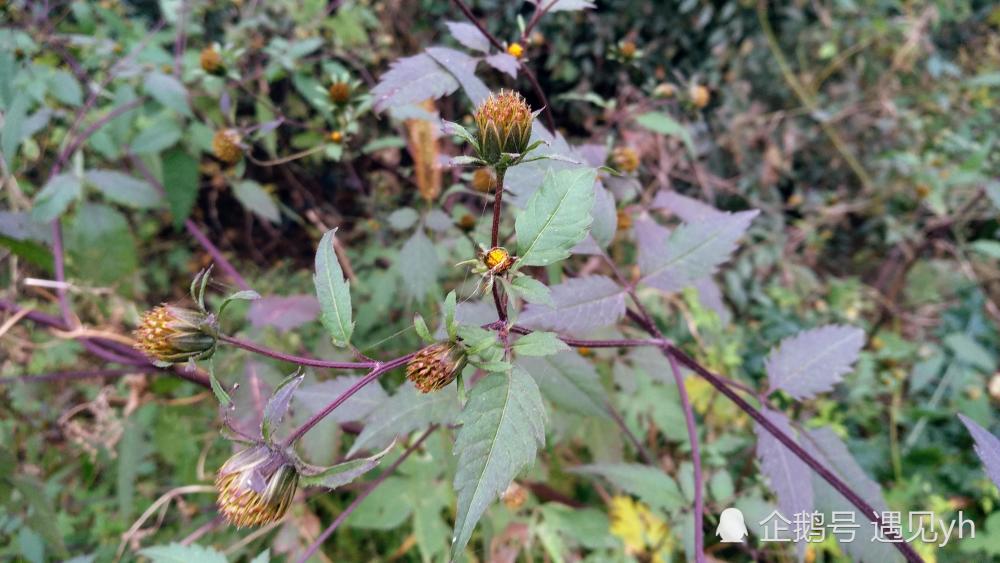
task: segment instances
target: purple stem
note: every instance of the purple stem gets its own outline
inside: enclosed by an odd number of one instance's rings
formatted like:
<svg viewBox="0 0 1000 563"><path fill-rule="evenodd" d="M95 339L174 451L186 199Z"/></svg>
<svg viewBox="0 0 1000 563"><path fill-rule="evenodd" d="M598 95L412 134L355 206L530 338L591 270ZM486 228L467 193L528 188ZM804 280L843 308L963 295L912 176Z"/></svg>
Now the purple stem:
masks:
<svg viewBox="0 0 1000 563"><path fill-rule="evenodd" d="M313 367L335 369L369 369L378 367L378 362L343 362L322 360L288 354L261 346L255 343L226 335L220 335L219 340L240 348L262 355L283 361Z"/></svg>
<svg viewBox="0 0 1000 563"><path fill-rule="evenodd" d="M397 469L436 429L438 425L432 425L392 464L367 486L337 517L317 538L299 558L296 563L304 563L312 557L329 537L363 501Z"/></svg>
<svg viewBox="0 0 1000 563"><path fill-rule="evenodd" d="M684 414L689 439L691 446L691 453L693 465L694 483L694 501L695 505L694 522L695 544L695 559L697 563L704 563L705 559L704 550L704 541L703 518L704 511L703 492L703 478L697 430L692 407L676 360L671 354L667 355L678 390Z"/></svg>
<svg viewBox="0 0 1000 563"><path fill-rule="evenodd" d="M560 336L559 339L566 344L572 347L595 348L612 348L633 347L650 346L661 347L667 342L659 339L617 339L595 340L580 339ZM510 332L522 335L530 334L535 331L516 325L510 327ZM502 322L498 321L485 326L487 328L497 330L502 326Z"/></svg>
<svg viewBox="0 0 1000 563"><path fill-rule="evenodd" d="M116 370L102 369L56 372L42 375L32 375L28 374L10 377L6 377L0 378L0 385L7 384L15 381L19 382L34 383L94 378L102 378L107 379L121 377L138 373L150 373L162 371L160 369L150 365L136 367L132 369L122 369Z"/></svg>
<svg viewBox="0 0 1000 563"><path fill-rule="evenodd" d="M654 465L654 458L642 443L628 427L620 413L617 410L609 401L605 405L611 417L630 441L632 442L643 461L650 465Z"/></svg>
<svg viewBox="0 0 1000 563"><path fill-rule="evenodd" d="M321 410L314 414L304 423L290 433L283 443L283 447L289 447L334 410L367 385L382 375L406 363L414 354L411 353L379 365Z"/></svg>

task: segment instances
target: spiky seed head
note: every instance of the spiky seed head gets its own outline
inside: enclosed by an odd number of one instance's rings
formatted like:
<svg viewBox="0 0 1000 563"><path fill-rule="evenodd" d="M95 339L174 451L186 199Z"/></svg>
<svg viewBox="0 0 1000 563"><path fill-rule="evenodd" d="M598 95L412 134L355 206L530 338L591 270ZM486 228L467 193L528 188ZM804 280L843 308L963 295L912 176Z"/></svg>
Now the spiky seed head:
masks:
<svg viewBox="0 0 1000 563"><path fill-rule="evenodd" d="M238 131L234 129L223 129L216 132L213 137L212 144L213 154L221 161L227 164L235 164L241 160L243 156L243 152L240 146L242 139Z"/></svg>
<svg viewBox="0 0 1000 563"><path fill-rule="evenodd" d="M207 73L215 75L219 75L225 72L224 64L220 52L213 47L205 47L200 54L200 64L202 69Z"/></svg>
<svg viewBox="0 0 1000 563"><path fill-rule="evenodd" d="M510 44L507 48L507 53L517 59L521 59L524 54L524 47L519 43L515 42Z"/></svg>
<svg viewBox="0 0 1000 563"><path fill-rule="evenodd" d="M351 94L351 87L347 82L337 81L330 85L328 89L328 94L331 101L337 104L345 104L350 100Z"/></svg>
<svg viewBox="0 0 1000 563"><path fill-rule="evenodd" d="M526 150L530 142L531 128L534 117L530 107L523 97L516 92L501 90L499 94L492 94L476 110L474 117L478 130L480 157L489 164L497 164L504 153L521 154Z"/></svg>
<svg viewBox="0 0 1000 563"><path fill-rule="evenodd" d="M259 526L280 520L286 512L297 490L299 475L294 465L285 455L261 443L249 447L232 456L218 471L214 485L218 493L217 506L228 522L240 528Z"/></svg>
<svg viewBox="0 0 1000 563"><path fill-rule="evenodd" d="M701 109L705 107L709 104L711 96L707 87L697 84L692 84L689 90L689 95L692 103L696 108Z"/></svg>
<svg viewBox="0 0 1000 563"><path fill-rule="evenodd" d="M158 363L163 364L181 363L191 359L205 359L213 354L216 346L218 331L217 321L212 315L199 311L164 304L154 308L143 315L135 332L136 348Z"/></svg>
<svg viewBox="0 0 1000 563"><path fill-rule="evenodd" d="M420 392L427 393L441 389L453 381L464 366L466 360L464 352L459 345L449 342L440 342L425 347L416 353L408 362L406 368L406 376Z"/></svg>
<svg viewBox="0 0 1000 563"><path fill-rule="evenodd" d="M515 260L505 248L501 247L494 247L483 253L483 262L492 274L501 274L507 271L513 264Z"/></svg>
<svg viewBox="0 0 1000 563"><path fill-rule="evenodd" d="M482 167L475 170L472 180L472 186L477 192L491 194L496 184L496 175L492 168L488 167Z"/></svg>
<svg viewBox="0 0 1000 563"><path fill-rule="evenodd" d="M624 146L615 149L612 155L613 163L617 169L625 173L633 173L638 169L640 162L640 158L636 150L628 146Z"/></svg>

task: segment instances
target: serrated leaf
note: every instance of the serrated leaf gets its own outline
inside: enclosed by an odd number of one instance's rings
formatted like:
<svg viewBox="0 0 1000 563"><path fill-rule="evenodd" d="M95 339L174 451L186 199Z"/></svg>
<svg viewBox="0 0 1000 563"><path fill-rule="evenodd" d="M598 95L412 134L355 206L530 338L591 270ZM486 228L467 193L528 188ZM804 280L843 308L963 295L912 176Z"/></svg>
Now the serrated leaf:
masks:
<svg viewBox="0 0 1000 563"><path fill-rule="evenodd" d="M66 211L70 204L82 195L82 184L80 178L72 174L64 173L51 178L37 195L31 213L32 219L38 222L46 223L59 217Z"/></svg>
<svg viewBox="0 0 1000 563"><path fill-rule="evenodd" d="M468 402L459 418L461 426L456 439L454 450L459 459L454 483L458 497L455 530L452 546L452 558L456 558L465 548L477 523L489 505L499 496L522 469L534 461L538 447L544 444L545 432L545 414L539 390L533 379L521 368L515 367L507 374L490 374L479 381L472 389Z"/></svg>
<svg viewBox="0 0 1000 563"><path fill-rule="evenodd" d="M595 275L568 279L564 282L550 288L553 305L528 305L518 320L519 324L529 328L562 332L578 332L610 325L615 323L625 315L625 289L606 276Z"/></svg>
<svg viewBox="0 0 1000 563"><path fill-rule="evenodd" d="M320 411L337 399L365 376L351 376L341 375L336 378L299 387L294 394L295 399L301 406L301 412L296 412L296 416L307 416ZM378 381L372 381L363 387L329 414L325 419L339 423L361 421L377 407L387 400L388 396Z"/></svg>
<svg viewBox="0 0 1000 563"><path fill-rule="evenodd" d="M650 130L663 135L676 137L681 139L692 157L696 156L696 152L693 140L687 128L668 115L660 112L650 112L636 117L636 122L640 125Z"/></svg>
<svg viewBox="0 0 1000 563"><path fill-rule="evenodd" d="M657 193L651 205L652 208L669 210L686 223L691 223L719 216L725 213L699 200L685 196L673 191L665 190Z"/></svg>
<svg viewBox="0 0 1000 563"><path fill-rule="evenodd" d="M421 228L416 230L403 246L400 251L396 267L399 274L404 283L403 288L406 295L419 301L423 300L436 284L440 264L436 248Z"/></svg>
<svg viewBox="0 0 1000 563"><path fill-rule="evenodd" d="M512 347L515 353L522 356L547 356L561 352L568 351L569 347L557 337L559 336L552 332L542 332L536 331L518 338L514 343Z"/></svg>
<svg viewBox="0 0 1000 563"><path fill-rule="evenodd" d="M507 53L498 53L487 57L484 59L490 66L516 79L520 65L519 60Z"/></svg>
<svg viewBox="0 0 1000 563"><path fill-rule="evenodd" d="M713 274L718 266L727 260L758 211L754 210L731 214L727 213L693 223L686 223L674 230L660 249L651 249L640 268L644 275L639 282L664 291L676 291L688 286L697 280Z"/></svg>
<svg viewBox="0 0 1000 563"><path fill-rule="evenodd" d="M811 470L807 465L759 424L755 424L754 428L757 439L757 457L763 474L776 494L780 513L790 520L793 515L802 512L812 512L814 504ZM795 439L796 434L785 414L764 408L762 413L770 422L787 435Z"/></svg>
<svg viewBox="0 0 1000 563"><path fill-rule="evenodd" d="M429 98L436 99L454 92L460 87L458 81L426 52L414 56L402 58L392 63L388 72L384 73L379 82L371 91L374 101L374 108L377 113L387 109L417 103Z"/></svg>
<svg viewBox="0 0 1000 563"><path fill-rule="evenodd" d="M359 451L382 447L394 438L426 427L434 423L449 424L455 420L460 408L455 385L449 385L442 389L431 393L419 393L411 383L407 382L399 388L395 395L381 403L365 417L365 426L349 451L348 456L354 455Z"/></svg>
<svg viewBox="0 0 1000 563"><path fill-rule="evenodd" d="M569 411L584 415L608 418L609 414L605 402L605 391L600 383L599 376L593 365L578 354L571 351L540 358L519 358L516 363L523 367L535 380L545 397L554 404Z"/></svg>
<svg viewBox="0 0 1000 563"><path fill-rule="evenodd" d="M336 346L348 346L354 328L349 284L345 279L334 249L334 239L337 229L335 228L325 234L320 241L315 260L314 284L321 309L321 321Z"/></svg>
<svg viewBox="0 0 1000 563"><path fill-rule="evenodd" d="M78 82L72 73L57 68L50 77L50 91L58 100L68 105L77 106L81 105L82 101L82 90Z"/></svg>
<svg viewBox="0 0 1000 563"><path fill-rule="evenodd" d="M279 223L281 220L280 212L271 194L264 190L257 182L250 180L245 180L237 183L233 186L233 193L244 207L260 217L273 223Z"/></svg>
<svg viewBox="0 0 1000 563"><path fill-rule="evenodd" d="M139 554L149 558L152 563L227 563L226 557L221 553L210 547L201 546L197 544L185 546L178 543L173 543L166 545L153 546L139 550Z"/></svg>
<svg viewBox="0 0 1000 563"><path fill-rule="evenodd" d="M617 463L619 464L604 463L574 467L570 472L587 475L598 475L607 479L617 487L640 498L644 502L652 507L671 513L684 506L686 502L676 481L660 469L639 464Z"/></svg>
<svg viewBox="0 0 1000 563"><path fill-rule="evenodd" d="M132 140L128 149L135 154L148 154L157 153L174 145L183 135L174 117L165 114L142 129Z"/></svg>
<svg viewBox="0 0 1000 563"><path fill-rule="evenodd" d="M151 72L146 77L143 85L145 93L165 106L177 112L187 116L191 115L187 97L187 90L184 85L173 76L158 72Z"/></svg>
<svg viewBox="0 0 1000 563"><path fill-rule="evenodd" d="M347 484L378 466L381 461L395 445L394 441L383 450L371 456L351 460L328 467L320 467L307 465L300 478L303 486L318 486L333 489Z"/></svg>
<svg viewBox="0 0 1000 563"><path fill-rule="evenodd" d="M425 52L454 77L470 100L473 106L478 106L489 96L490 90L474 73L479 60L464 53L456 50L444 47L428 47Z"/></svg>
<svg viewBox="0 0 1000 563"><path fill-rule="evenodd" d="M996 486L1000 488L1000 439L966 416L959 414L958 416L970 433L975 441L975 451L983 463L986 473Z"/></svg>
<svg viewBox="0 0 1000 563"><path fill-rule="evenodd" d="M24 138L25 121L31 98L26 95L20 95L15 97L13 101L4 113L4 122L0 134L0 148L9 170L12 166L12 162L17 150Z"/></svg>
<svg viewBox="0 0 1000 563"><path fill-rule="evenodd" d="M575 169L548 173L539 190L532 196L523 212L516 217L515 224L517 239L518 259L514 266L544 266L566 258L571 248L585 237L592 220L590 212L594 201L594 183L597 171L590 169Z"/></svg>
<svg viewBox="0 0 1000 563"><path fill-rule="evenodd" d="M304 373L298 372L291 375L281 382L269 398L265 406L261 422L261 434L265 441L270 442L273 430L281 424L289 408L293 396L305 377Z"/></svg>
<svg viewBox="0 0 1000 563"><path fill-rule="evenodd" d="M148 182L114 170L87 170L85 174L85 179L109 199L118 203L139 208L147 208L156 206L160 203L161 197L154 187Z"/></svg>
<svg viewBox="0 0 1000 563"><path fill-rule="evenodd" d="M488 53L490 49L490 43L487 37L473 24L462 22L445 22L451 34L459 43L468 48L484 53Z"/></svg>
<svg viewBox="0 0 1000 563"><path fill-rule="evenodd" d="M855 327L836 325L831 325L802 332L795 336L782 341L778 348L774 349L765 362L770 384L769 394L780 388L796 399L802 400L830 390L850 371L864 343L864 331Z"/></svg>
<svg viewBox="0 0 1000 563"><path fill-rule="evenodd" d="M189 216L198 196L199 178L198 161L184 150L177 148L164 153L162 157L162 167L163 185L167 202L173 217L173 223L175 227L180 228Z"/></svg>
<svg viewBox="0 0 1000 563"><path fill-rule="evenodd" d="M534 278L525 275L516 277L510 284L513 290L527 302L532 303L546 305L555 305L549 287Z"/></svg>

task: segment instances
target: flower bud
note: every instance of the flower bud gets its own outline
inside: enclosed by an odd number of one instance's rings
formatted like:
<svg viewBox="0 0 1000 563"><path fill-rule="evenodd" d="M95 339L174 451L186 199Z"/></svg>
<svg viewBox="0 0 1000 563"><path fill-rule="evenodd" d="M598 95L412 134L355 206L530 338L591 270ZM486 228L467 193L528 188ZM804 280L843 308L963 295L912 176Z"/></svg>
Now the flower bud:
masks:
<svg viewBox="0 0 1000 563"><path fill-rule="evenodd" d="M464 231L470 231L474 229L476 225L477 221L473 215L466 213L460 217L457 223L458 227Z"/></svg>
<svg viewBox="0 0 1000 563"><path fill-rule="evenodd" d="M502 90L498 95L492 95L478 107L474 116L478 128L479 156L489 164L497 164L504 153L521 154L526 150L529 144L532 124L534 117L530 107L520 94Z"/></svg>
<svg viewBox="0 0 1000 563"><path fill-rule="evenodd" d="M343 142L343 132L339 131L332 131L328 137L330 141L336 144L339 144Z"/></svg>
<svg viewBox="0 0 1000 563"><path fill-rule="evenodd" d="M524 54L524 49L522 45L516 42L510 44L507 48L507 53L517 59L521 59Z"/></svg>
<svg viewBox="0 0 1000 563"><path fill-rule="evenodd" d="M220 54L214 47L205 47L200 54L200 64L202 69L207 73L215 75L219 75L225 72L224 64Z"/></svg>
<svg viewBox="0 0 1000 563"><path fill-rule="evenodd" d="M465 356L463 351L458 345L447 342L440 342L428 346L417 352L408 362L406 368L406 378L412 382L419 391L426 393L444 388L454 380L465 364Z"/></svg>
<svg viewBox="0 0 1000 563"><path fill-rule="evenodd" d="M675 88L672 84L664 82L656 86L653 92L653 95L658 98L670 98L674 96L676 92Z"/></svg>
<svg viewBox="0 0 1000 563"><path fill-rule="evenodd" d="M295 467L287 457L263 444L248 447L232 456L219 470L214 484L218 492L217 505L221 514L232 524L240 528L263 525L280 520L286 512L297 490L299 475Z"/></svg>
<svg viewBox="0 0 1000 563"><path fill-rule="evenodd" d="M524 505L528 498L528 489L516 482L511 482L505 491L501 495L501 499L510 511L517 511Z"/></svg>
<svg viewBox="0 0 1000 563"><path fill-rule="evenodd" d="M242 139L238 131L234 129L224 129L216 132L212 140L212 146L213 154L221 161L227 164L235 164L241 160L243 153L240 143Z"/></svg>
<svg viewBox="0 0 1000 563"><path fill-rule="evenodd" d="M492 274L501 274L507 271L513 264L515 260L504 247L494 247L483 253L483 261Z"/></svg>
<svg viewBox="0 0 1000 563"><path fill-rule="evenodd" d="M622 57L627 60L631 59L635 57L638 50L636 44L632 41L626 40L619 43L619 51Z"/></svg>
<svg viewBox="0 0 1000 563"><path fill-rule="evenodd" d="M158 363L166 364L179 363L192 359L204 359L210 357L215 350L218 331L217 323L213 315L170 305L161 305L145 313L142 317L139 326L134 333L137 348Z"/></svg>
<svg viewBox="0 0 1000 563"><path fill-rule="evenodd" d="M710 93L707 87L693 83L689 90L689 95L692 103L696 108L701 109L707 106L710 101Z"/></svg>
<svg viewBox="0 0 1000 563"><path fill-rule="evenodd" d="M482 167L477 169L473 174L472 181L472 187L477 191L481 193L492 193L496 183L496 175L490 167Z"/></svg>
<svg viewBox="0 0 1000 563"><path fill-rule="evenodd" d="M622 172L629 174L635 172L638 168L640 164L640 158L636 150L630 147L625 146L617 148L613 151L612 158L614 165Z"/></svg>
<svg viewBox="0 0 1000 563"><path fill-rule="evenodd" d="M345 104L350 100L351 94L351 90L350 85L346 82L338 81L330 85L328 89L328 94L331 101L337 104Z"/></svg>

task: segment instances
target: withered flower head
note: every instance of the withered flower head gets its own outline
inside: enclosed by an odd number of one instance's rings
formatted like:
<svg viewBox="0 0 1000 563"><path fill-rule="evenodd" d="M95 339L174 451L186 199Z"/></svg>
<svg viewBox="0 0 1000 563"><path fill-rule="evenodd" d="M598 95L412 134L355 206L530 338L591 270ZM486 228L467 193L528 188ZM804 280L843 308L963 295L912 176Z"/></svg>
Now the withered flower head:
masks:
<svg viewBox="0 0 1000 563"><path fill-rule="evenodd" d="M637 51L637 45L632 41L626 40L619 43L619 50L623 58L627 59L631 59L636 55Z"/></svg>
<svg viewBox="0 0 1000 563"><path fill-rule="evenodd" d="M482 256L483 261L492 274L501 274L507 271L513 264L515 260L505 248L501 247L493 247L485 252Z"/></svg>
<svg viewBox="0 0 1000 563"><path fill-rule="evenodd" d="M466 361L464 351L456 344L448 342L440 342L428 346L417 352L408 362L406 368L406 376L423 394L443 388L453 381L464 366Z"/></svg>
<svg viewBox="0 0 1000 563"><path fill-rule="evenodd" d="M328 89L328 94L331 101L338 104L345 104L350 100L351 94L351 87L347 82L337 81L330 85Z"/></svg>
<svg viewBox="0 0 1000 563"><path fill-rule="evenodd" d="M499 94L492 95L479 106L474 115L478 131L480 158L491 164L499 163L503 153L522 154L529 145L532 124L534 117L530 107L520 94L510 91L501 90Z"/></svg>
<svg viewBox="0 0 1000 563"><path fill-rule="evenodd" d="M216 132L212 141L212 146L213 154L221 161L228 164L235 164L241 160L243 153L240 143L242 139L238 131L234 129L224 129Z"/></svg>
<svg viewBox="0 0 1000 563"><path fill-rule="evenodd" d="M217 323L213 315L170 305L160 305L144 314L134 334L136 341L136 347L158 363L163 364L181 363L190 359L204 359L210 357L215 350L218 331Z"/></svg>
<svg viewBox="0 0 1000 563"><path fill-rule="evenodd" d="M477 191L481 193L492 193L496 183L496 176L493 170L489 167L482 167L475 170L472 180L472 187Z"/></svg>
<svg viewBox="0 0 1000 563"><path fill-rule="evenodd" d="M200 54L200 64L202 69L207 73L215 75L223 74L225 71L223 60L219 52L214 47L205 47Z"/></svg>
<svg viewBox="0 0 1000 563"><path fill-rule="evenodd" d="M473 215L467 213L462 215L456 224L464 231L470 231L475 228L477 221Z"/></svg>
<svg viewBox="0 0 1000 563"><path fill-rule="evenodd" d="M218 493L217 506L228 522L240 528L257 526L274 522L282 518L287 510L297 490L299 475L293 463L284 455L263 444L256 444L233 455L218 471L215 482Z"/></svg>
<svg viewBox="0 0 1000 563"><path fill-rule="evenodd" d="M636 150L628 146L624 146L615 149L612 154L612 159L616 168L625 173L633 173L638 169L640 162L640 158Z"/></svg>

